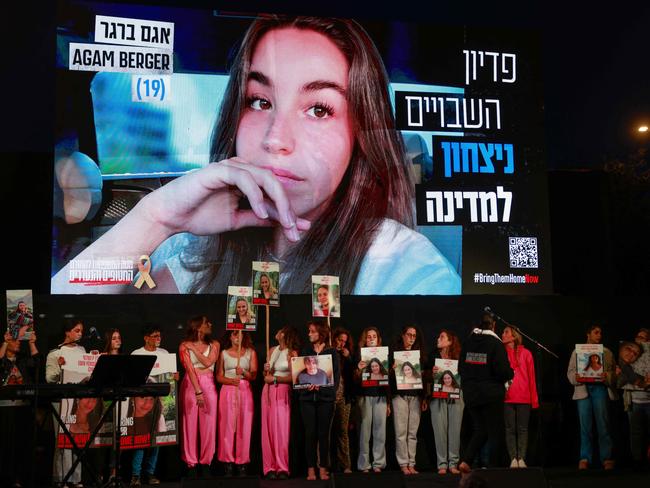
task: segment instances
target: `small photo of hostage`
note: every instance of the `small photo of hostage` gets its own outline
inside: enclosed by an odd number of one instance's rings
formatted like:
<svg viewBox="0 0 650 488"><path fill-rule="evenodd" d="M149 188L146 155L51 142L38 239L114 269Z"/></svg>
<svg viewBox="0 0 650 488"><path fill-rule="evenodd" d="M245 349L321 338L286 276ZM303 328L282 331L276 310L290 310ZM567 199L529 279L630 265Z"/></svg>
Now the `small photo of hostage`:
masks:
<svg viewBox="0 0 650 488"><path fill-rule="evenodd" d="M332 387L334 383L332 357L329 353L324 355L300 356L291 358L292 377L293 389L308 389L312 386L323 387Z"/></svg>

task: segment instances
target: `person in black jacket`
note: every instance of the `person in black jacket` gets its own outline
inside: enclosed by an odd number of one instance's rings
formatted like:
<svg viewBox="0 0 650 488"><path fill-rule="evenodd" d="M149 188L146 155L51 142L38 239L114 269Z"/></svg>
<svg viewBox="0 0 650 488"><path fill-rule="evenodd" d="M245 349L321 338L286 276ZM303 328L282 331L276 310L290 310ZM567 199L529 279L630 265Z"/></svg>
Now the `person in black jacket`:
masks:
<svg viewBox="0 0 650 488"><path fill-rule="evenodd" d="M307 480L316 480L316 467L318 466L317 449L320 455L320 465L319 474L321 480L329 480L330 454L330 431L334 410L336 395L340 380L339 356L336 350L328 345L330 333L330 329L326 324L319 322L308 322L309 345L302 349L300 356L325 355L331 355L334 380L334 387L326 386L312 385L307 389L300 391L299 396L301 413L305 430L305 447L308 469Z"/></svg>
<svg viewBox="0 0 650 488"><path fill-rule="evenodd" d="M461 472L467 473L471 470L470 464L477 452L487 439L490 453L490 467L498 465L499 445L504 434L503 406L505 394L505 384L515 376L510 366L507 355L500 338L494 332L496 324L491 314L485 314L479 327L475 329L463 345L459 362L459 372L462 379L465 406L471 417L473 426L473 434L465 449L458 467Z"/></svg>

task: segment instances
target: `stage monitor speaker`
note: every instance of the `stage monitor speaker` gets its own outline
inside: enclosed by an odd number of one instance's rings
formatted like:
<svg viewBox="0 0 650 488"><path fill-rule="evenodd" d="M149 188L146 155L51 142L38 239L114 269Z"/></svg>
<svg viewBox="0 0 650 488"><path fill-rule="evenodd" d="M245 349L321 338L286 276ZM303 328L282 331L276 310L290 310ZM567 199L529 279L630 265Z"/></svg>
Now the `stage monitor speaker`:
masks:
<svg viewBox="0 0 650 488"><path fill-rule="evenodd" d="M477 469L472 471L471 477L477 480L483 480L485 484L479 483L472 483L462 486L473 486L487 488L523 488L549 488L542 468L527 468L517 469L495 468L489 469Z"/></svg>
<svg viewBox="0 0 650 488"><path fill-rule="evenodd" d="M182 478L181 483L181 488L260 488L260 480L259 476L246 476L242 477L234 476L229 478L224 477L202 478L194 479L186 478Z"/></svg>
<svg viewBox="0 0 650 488"><path fill-rule="evenodd" d="M380 474L355 472L350 474L332 473L331 478L332 488L357 488L370 485L374 488L405 488L404 475L398 471L384 471Z"/></svg>

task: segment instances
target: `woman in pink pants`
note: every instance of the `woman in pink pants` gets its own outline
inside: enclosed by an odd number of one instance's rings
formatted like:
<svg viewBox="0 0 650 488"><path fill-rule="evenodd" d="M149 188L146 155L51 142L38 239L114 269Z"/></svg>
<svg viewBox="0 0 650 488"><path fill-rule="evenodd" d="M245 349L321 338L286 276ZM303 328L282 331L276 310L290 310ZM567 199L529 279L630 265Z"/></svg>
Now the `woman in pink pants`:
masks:
<svg viewBox="0 0 650 488"><path fill-rule="evenodd" d="M250 449L251 428L253 420L254 406L250 382L255 380L257 372L257 357L249 334L241 331L232 331L226 335L222 342L223 350L219 358L217 369L217 381L222 384L221 393L219 401L219 422L220 442L218 448L218 460L224 463L226 476L233 476L233 464L238 467L239 476L246 476L246 465L250 460Z"/></svg>
<svg viewBox="0 0 650 488"><path fill-rule="evenodd" d="M179 354L186 373L181 384L180 393L182 408L182 442L181 457L191 471L198 465L210 465L214 456L216 441L217 395L216 387L213 379L215 364L219 356L220 346L218 342L211 339L212 325L205 316L199 316L189 319L185 340L179 345Z"/></svg>
<svg viewBox="0 0 650 488"><path fill-rule="evenodd" d="M263 472L267 479L287 479L289 475L289 450L292 380L290 366L291 357L297 357L300 346L298 334L295 328L286 326L274 335L279 345L272 348L267 362L264 366L264 378L265 384L261 395Z"/></svg>

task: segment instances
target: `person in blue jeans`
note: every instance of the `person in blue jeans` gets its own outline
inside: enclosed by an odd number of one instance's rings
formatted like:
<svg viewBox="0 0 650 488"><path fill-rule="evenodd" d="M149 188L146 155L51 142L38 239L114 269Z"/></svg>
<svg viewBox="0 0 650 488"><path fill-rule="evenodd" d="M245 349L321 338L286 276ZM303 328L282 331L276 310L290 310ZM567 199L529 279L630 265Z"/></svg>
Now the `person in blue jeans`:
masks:
<svg viewBox="0 0 650 488"><path fill-rule="evenodd" d="M160 480L154 475L159 451L159 447L153 447L148 449L138 449L133 452L132 465L132 476L130 486L133 487L141 486L141 482L143 481L150 485L156 485L160 484ZM153 355L157 356L161 355L170 354L167 350L160 347L161 341L161 331L159 326L152 324L148 324L143 328L144 343L143 347L135 350L130 354L135 355ZM140 478L144 467L144 480ZM178 380L178 373L175 373L175 380Z"/></svg>
<svg viewBox="0 0 650 488"><path fill-rule="evenodd" d="M567 371L567 378L574 387L573 399L576 399L580 425L580 458L578 469L583 470L588 468L592 463L593 449L592 426L595 421L597 431L600 460L605 470L614 469L614 461L612 457L612 440L610 432L608 409L608 400L616 400L616 392L613 387L615 379L615 364L613 354L608 348L604 347L604 366L601 374L597 381L586 383L581 380L580 373L577 369L577 357L575 349L570 359ZM600 344L602 339L602 327L594 324L586 330L586 344Z"/></svg>

